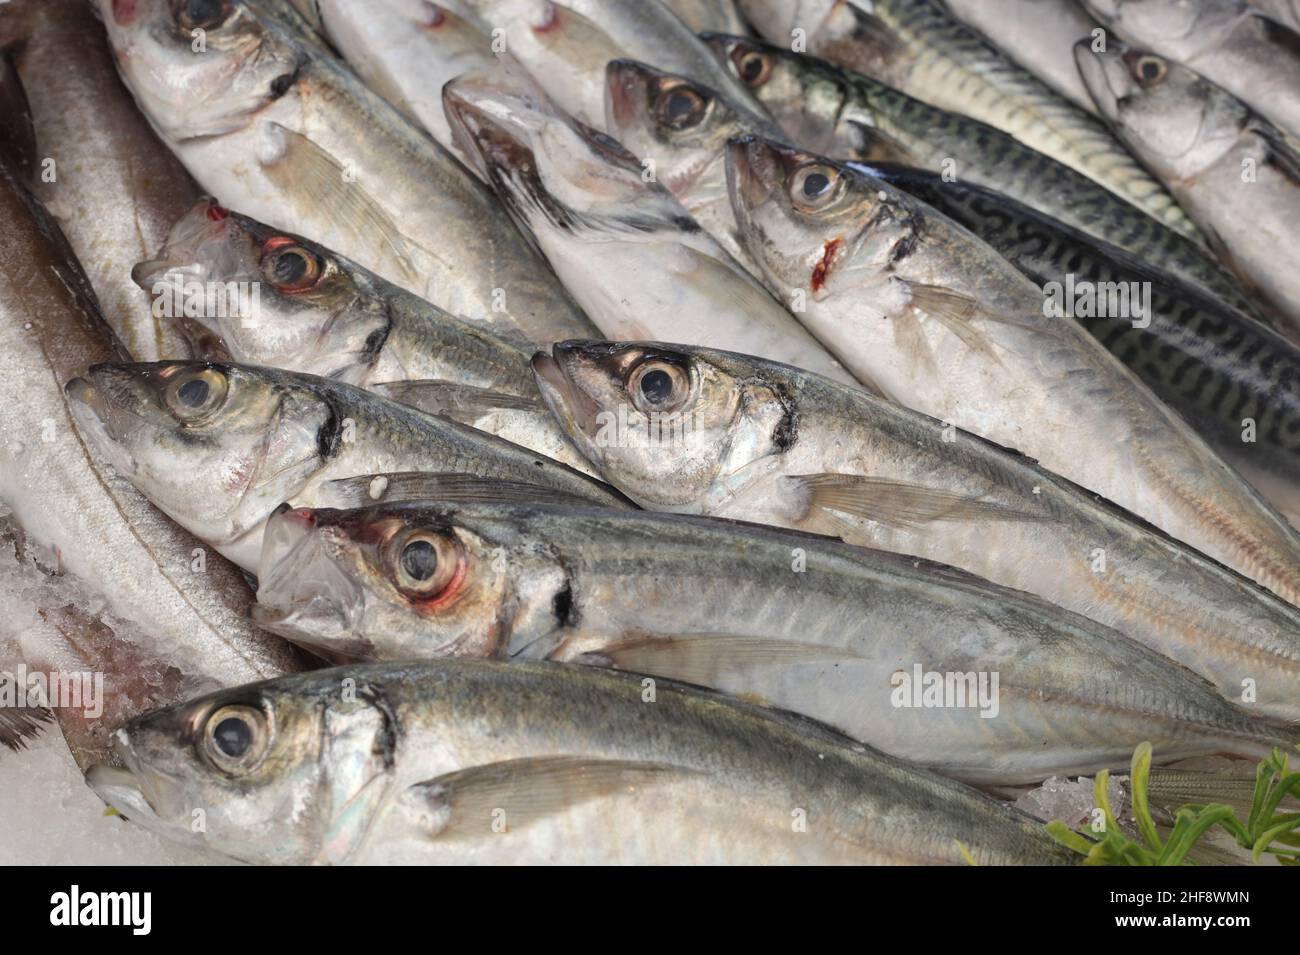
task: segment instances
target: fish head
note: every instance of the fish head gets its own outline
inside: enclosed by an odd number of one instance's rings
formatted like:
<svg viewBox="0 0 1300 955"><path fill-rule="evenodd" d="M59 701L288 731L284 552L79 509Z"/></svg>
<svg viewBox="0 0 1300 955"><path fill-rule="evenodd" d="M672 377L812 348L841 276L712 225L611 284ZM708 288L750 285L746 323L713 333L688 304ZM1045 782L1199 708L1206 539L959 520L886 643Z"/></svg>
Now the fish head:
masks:
<svg viewBox="0 0 1300 955"><path fill-rule="evenodd" d="M301 864L318 860L339 861L360 836L369 808L374 809L387 786L395 735L390 716L361 685L352 687L320 670L311 680L270 682L223 691L139 717L116 731L113 748L121 767L94 766L86 780L103 800L127 819L163 836L250 862Z"/></svg>
<svg viewBox="0 0 1300 955"><path fill-rule="evenodd" d="M531 590L515 579L523 560L515 557L516 542L510 528L499 525L475 525L460 518L453 506L423 502L379 505L355 509L282 509L270 518L264 538L254 619L260 626L330 658L389 659L495 655L510 621L529 616Z"/></svg>
<svg viewBox="0 0 1300 955"><path fill-rule="evenodd" d="M606 96L607 128L615 138L645 162L653 162L653 176L679 198L693 189L718 162L728 138L748 132L748 124L737 110L711 88L632 60L615 60L608 63Z"/></svg>
<svg viewBox="0 0 1300 955"><path fill-rule="evenodd" d="M141 364L104 364L92 366L87 376L69 381L66 390L73 416L85 439L151 501L196 536L216 546L227 545L259 525L279 503L290 498L323 463L322 444L333 441L340 423L328 402L306 387L298 386L274 371L208 362L171 361Z"/></svg>
<svg viewBox="0 0 1300 955"><path fill-rule="evenodd" d="M769 287L782 290L785 301L801 295L819 302L851 287L853 272L879 274L915 234L913 215L897 191L864 172L820 156L757 137L734 140L727 150L728 187L743 243L766 277Z"/></svg>
<svg viewBox="0 0 1300 955"><path fill-rule="evenodd" d="M526 74L506 66L497 69L466 74L448 83L443 90L444 105L457 142L505 201L509 210L535 234L550 229L568 232L631 220L638 228L684 212L664 187L643 179L643 165L617 141L560 110Z"/></svg>
<svg viewBox="0 0 1300 955"><path fill-rule="evenodd" d="M652 509L699 512L719 488L757 462L786 449L790 432L789 402L761 377L750 374L742 356L684 346L654 343L572 341L555 344L550 355L539 351L532 362L543 398L565 431L603 476L639 504Z"/></svg>
<svg viewBox="0 0 1300 955"><path fill-rule="evenodd" d="M1161 178L1172 182L1189 179L1215 162L1234 144L1249 119L1249 111L1231 94L1184 66L1150 52L1111 42L1103 53L1095 51L1087 40L1075 44L1075 55L1081 77L1101 115L1132 150Z"/></svg>
<svg viewBox="0 0 1300 955"><path fill-rule="evenodd" d="M204 199L176 222L156 258L136 264L131 278L153 298L155 315L181 321L182 329L200 328L205 335L190 335L193 352L201 357L213 338L235 362L286 368L354 382L363 380L385 340L391 323L385 306L351 262L310 241L277 230Z"/></svg>
<svg viewBox="0 0 1300 955"><path fill-rule="evenodd" d="M122 76L154 126L172 142L226 134L244 127L257 114L292 88L305 56L285 32L242 0L96 0Z"/></svg>
<svg viewBox="0 0 1300 955"><path fill-rule="evenodd" d="M823 61L750 38L718 34L703 34L702 38L719 60L740 83L745 86L768 111L786 134L809 150L839 155L844 154L836 139L840 116L848 96L848 91L833 69Z"/></svg>

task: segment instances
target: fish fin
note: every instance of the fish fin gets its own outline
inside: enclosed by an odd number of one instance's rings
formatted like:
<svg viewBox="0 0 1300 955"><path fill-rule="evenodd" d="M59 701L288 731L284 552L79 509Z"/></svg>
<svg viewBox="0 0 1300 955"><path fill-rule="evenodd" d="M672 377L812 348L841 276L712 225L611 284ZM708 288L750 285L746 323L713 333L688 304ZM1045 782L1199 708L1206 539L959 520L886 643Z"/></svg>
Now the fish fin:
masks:
<svg viewBox="0 0 1300 955"><path fill-rule="evenodd" d="M354 235L368 242L379 236L385 241L409 280L413 281L419 278L400 230L392 219L348 172L347 168L324 149L306 136L274 122L268 124L280 141L280 148L273 159L261 161L263 171L283 189L296 188L309 197L312 204L333 209L337 217Z"/></svg>
<svg viewBox="0 0 1300 955"><path fill-rule="evenodd" d="M871 124L849 117L845 117L848 129L853 133L853 144L851 148L855 151L855 160L865 162L890 162L910 166L918 166L922 163L905 145Z"/></svg>
<svg viewBox="0 0 1300 955"><path fill-rule="evenodd" d="M806 499L808 510L838 511L891 527L907 529L937 521L1028 521L1041 519L1036 514L1003 503L987 501L962 493L903 482L852 474L820 473L785 477Z"/></svg>
<svg viewBox="0 0 1300 955"><path fill-rule="evenodd" d="M808 643L732 634L705 633L666 636L638 636L578 655L573 662L647 674L705 686L718 686L720 673L753 668L861 659L859 655L844 649Z"/></svg>
<svg viewBox="0 0 1300 955"><path fill-rule="evenodd" d="M0 744L15 752L24 749L29 741L39 736L47 724L54 720L54 713L44 706L0 707ZM0 674L0 682L12 682L13 678L6 674Z"/></svg>
<svg viewBox="0 0 1300 955"><path fill-rule="evenodd" d="M498 410L521 410L542 411L544 407L540 399L501 393L484 388L435 379L421 379L378 383L369 386L369 390L404 404L410 405L430 414L444 415L458 421L471 420L485 413Z"/></svg>
<svg viewBox="0 0 1300 955"><path fill-rule="evenodd" d="M972 326L974 319L997 320L986 310L980 309L976 298L944 287L910 282L899 279L906 287L910 295L910 303L913 309L935 319L973 350L987 355L996 359L992 343Z"/></svg>
<svg viewBox="0 0 1300 955"><path fill-rule="evenodd" d="M618 795L629 795L643 787L672 780L697 771L670 764L570 756L526 757L476 766L412 785L399 797L404 808L414 814L418 825L430 839L471 838L521 829L542 819L590 801Z"/></svg>
<svg viewBox="0 0 1300 955"><path fill-rule="evenodd" d="M450 503L542 503L590 507L595 505L591 500L550 488L517 481L490 479L459 473L393 472L356 476L324 482L320 489L321 498L318 506L349 509L373 505L380 502L427 501Z"/></svg>
<svg viewBox="0 0 1300 955"><path fill-rule="evenodd" d="M12 51L0 51L0 160L10 166L25 183L33 178L38 162L36 137L30 108L26 92L17 73Z"/></svg>

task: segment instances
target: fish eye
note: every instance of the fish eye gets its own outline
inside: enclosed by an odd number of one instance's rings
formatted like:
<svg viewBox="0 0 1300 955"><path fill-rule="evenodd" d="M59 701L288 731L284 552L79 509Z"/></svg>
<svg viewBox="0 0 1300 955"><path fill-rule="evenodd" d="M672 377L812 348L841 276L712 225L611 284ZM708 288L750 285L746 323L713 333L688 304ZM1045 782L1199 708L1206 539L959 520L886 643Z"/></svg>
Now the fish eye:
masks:
<svg viewBox="0 0 1300 955"><path fill-rule="evenodd" d="M233 11L233 3L229 0L183 0L180 10L179 22L185 30L203 29L207 30L216 28L225 23Z"/></svg>
<svg viewBox="0 0 1300 955"><path fill-rule="evenodd" d="M1168 71L1167 65L1163 59L1152 55L1143 55L1136 60L1133 69L1135 78L1144 86L1149 86L1162 82Z"/></svg>
<svg viewBox="0 0 1300 955"><path fill-rule="evenodd" d="M705 97L692 88L679 84L660 93L656 105L657 118L663 124L675 130L685 129L697 125L703 117L707 104Z"/></svg>
<svg viewBox="0 0 1300 955"><path fill-rule="evenodd" d="M739 78L748 86L754 88L761 86L770 78L772 67L772 62L770 57L764 53L752 50L737 49L733 55L733 61L736 67Z"/></svg>
<svg viewBox="0 0 1300 955"><path fill-rule="evenodd" d="M800 167L791 179L790 188L791 198L797 206L811 210L820 210L831 204L840 193L841 177L837 170L825 164L815 163Z"/></svg>
<svg viewBox="0 0 1300 955"><path fill-rule="evenodd" d="M319 280L323 272L320 261L314 253L298 244L276 244L273 240L267 243L267 251L262 260L263 274L282 292L299 292L313 287Z"/></svg>
<svg viewBox="0 0 1300 955"><path fill-rule="evenodd" d="M228 388L226 376L215 368L205 368L178 375L168 382L164 394L165 404L175 417L186 422L200 420L219 408L224 402Z"/></svg>
<svg viewBox="0 0 1300 955"><path fill-rule="evenodd" d="M233 705L219 708L206 718L203 733L203 749L209 760L219 769L231 775L238 775L248 772L257 766L268 749L270 737L268 721L264 713L250 706Z"/></svg>
<svg viewBox="0 0 1300 955"><path fill-rule="evenodd" d="M450 596L464 575L464 558L458 542L444 535L422 530L415 530L396 539L392 548L391 565L392 577L399 590L407 596L424 600L440 600Z"/></svg>
<svg viewBox="0 0 1300 955"><path fill-rule="evenodd" d="M688 399L690 392L690 378L686 371L678 365L659 359L650 359L636 366L629 375L627 386L633 405L643 413L659 412L663 413L678 410Z"/></svg>

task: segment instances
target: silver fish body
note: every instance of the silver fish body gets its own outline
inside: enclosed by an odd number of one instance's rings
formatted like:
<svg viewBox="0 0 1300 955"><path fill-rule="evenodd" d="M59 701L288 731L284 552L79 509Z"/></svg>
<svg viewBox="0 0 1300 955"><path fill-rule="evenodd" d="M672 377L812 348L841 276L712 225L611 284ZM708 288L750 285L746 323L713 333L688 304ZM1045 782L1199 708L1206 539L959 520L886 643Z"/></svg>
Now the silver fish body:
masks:
<svg viewBox="0 0 1300 955"><path fill-rule="evenodd" d="M92 283L107 322L136 360L188 357L184 339L171 324L151 316L148 301L130 281L130 264L160 244L172 220L197 200L200 191L181 164L151 130L116 74L112 53L91 10L80 0L18 0L3 11L9 28L24 28L11 55L30 107L41 163L31 177L33 191L58 221Z"/></svg>
<svg viewBox="0 0 1300 955"><path fill-rule="evenodd" d="M1280 131L1251 112L1239 99L1184 66L1153 54L1112 43L1105 55L1078 48L1079 66L1102 112L1127 144L1164 180L1203 227L1228 264L1283 316L1285 334L1300 341L1300 278L1289 265L1286 250L1300 210L1300 152Z"/></svg>
<svg viewBox="0 0 1300 955"><path fill-rule="evenodd" d="M1246 709L1288 720L1300 716L1300 610L1030 459L888 401L748 356L657 344L568 343L533 359L544 393L562 424L605 477L647 509L718 516L833 534L853 543L951 565L1083 614L1151 647L1211 680L1226 698L1250 704ZM694 425L689 432L666 441L645 429L646 414L677 412ZM640 383L655 371L688 384L660 403ZM629 420L622 442L602 441L596 414L615 411ZM1258 702L1245 691L1258 686Z"/></svg>
<svg viewBox="0 0 1300 955"><path fill-rule="evenodd" d="M985 123L932 106L870 78L819 59L740 37L712 37L709 44L779 120L790 142L804 149L842 159L897 162L944 174L949 179L985 186L1006 194L1206 289L1235 307L1248 311L1255 307L1229 275L1198 242L1165 225L1086 176Z"/></svg>
<svg viewBox="0 0 1300 955"><path fill-rule="evenodd" d="M1300 136L1300 34L1253 9L1245 0L1199 0L1194 4L1177 0L1084 0L1083 4L1096 19L1128 43L1177 62L1232 93L1260 115L1295 138Z"/></svg>
<svg viewBox="0 0 1300 955"><path fill-rule="evenodd" d="M103 13L124 79L155 128L210 194L256 219L297 234L308 235L448 311L485 323L520 341L550 341L593 330L528 243L508 221L489 192L460 163L325 52L279 21L240 1L224 5L199 23L187 9L159 0L121 5L102 0ZM204 51L192 50L191 29L204 29Z"/></svg>
<svg viewBox="0 0 1300 955"><path fill-rule="evenodd" d="M204 200L177 221L156 258L136 264L134 279L154 297L156 311L184 318L187 329L200 325L202 332L191 345L195 354L204 358L229 358L238 363L274 367L352 383L451 417L584 470L588 467L545 413L528 364L529 354L480 325L451 315L318 244L282 232ZM221 354L207 352L214 340Z"/></svg>
<svg viewBox="0 0 1300 955"><path fill-rule="evenodd" d="M1195 239L1196 227L1157 181L1139 165L1096 118L1069 102L997 51L933 0L873 0L869 3L840 0L741 0L742 9L766 40L788 48L794 28L802 31L804 50L861 73L937 107L977 119L1010 134L1032 148L1087 175L1169 227Z"/></svg>
<svg viewBox="0 0 1300 955"><path fill-rule="evenodd" d="M1037 458L1044 466L1100 494L1293 602L1300 598L1300 535L1173 413L1072 319L1055 317L1043 291L988 246L929 207L864 172L766 141L737 141L729 151L733 200L753 257L761 263L770 289L805 300L801 320L854 372L900 403ZM1141 310L1117 301L1119 314Z"/></svg>
<svg viewBox="0 0 1300 955"><path fill-rule="evenodd" d="M472 153L485 179L492 183L522 227L531 233L572 295L611 339L664 338L742 350L810 369L845 382L856 380L747 272L711 239L663 185L647 179L645 166L615 142L559 111L528 78L507 73L465 76L446 87L447 108L467 153Z"/></svg>
<svg viewBox="0 0 1300 955"><path fill-rule="evenodd" d="M349 511L289 511L273 517L262 554L256 619L276 632L327 653L393 660L476 654L589 663L690 682L811 716L879 749L974 783L1007 785L1127 765L1135 746L1148 739L1163 759L1231 752L1258 757L1300 732L1248 717L1189 671L1119 633L1043 601L931 562L784 530L683 515L523 503L454 505L406 503ZM922 673L961 674L962 693L933 708L913 705L922 688Z"/></svg>
<svg viewBox="0 0 1300 955"><path fill-rule="evenodd" d="M257 565L265 519L283 503L310 505L331 479L395 472L466 473L539 485L599 503L620 504L621 498L596 481L564 465L496 437L339 382L272 369L203 362L136 365L106 364L92 367L89 377L68 385L80 432L165 513L250 571Z"/></svg>
<svg viewBox="0 0 1300 955"><path fill-rule="evenodd" d="M293 680L265 683L144 717L120 734L125 771L94 770L87 780L108 803L140 825L246 861L293 863L629 864L849 862L961 864L963 846L978 863L1064 864L1071 858L1036 821L982 794L884 756L815 723L667 681L657 681L649 704L641 677L584 667L463 660L344 667ZM192 806L205 807L206 831L194 835L188 822Z"/></svg>

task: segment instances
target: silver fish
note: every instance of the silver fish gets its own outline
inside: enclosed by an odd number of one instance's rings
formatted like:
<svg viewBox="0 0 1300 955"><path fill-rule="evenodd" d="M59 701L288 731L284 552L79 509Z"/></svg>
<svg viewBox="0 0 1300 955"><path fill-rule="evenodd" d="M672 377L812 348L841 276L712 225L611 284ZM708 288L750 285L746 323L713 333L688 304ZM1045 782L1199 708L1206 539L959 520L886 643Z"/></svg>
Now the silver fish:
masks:
<svg viewBox="0 0 1300 955"><path fill-rule="evenodd" d="M467 153L472 153L485 179L492 183L522 228L530 232L570 292L610 339L665 338L747 351L813 370L848 383L856 380L750 275L712 240L662 184L647 180L645 168L616 142L559 111L527 77L508 72L463 76L444 89L448 112Z"/></svg>
<svg viewBox="0 0 1300 955"><path fill-rule="evenodd" d="M1167 226L1190 237L1198 238L1195 226L1164 189L1112 136L1103 124L1005 57L933 0L796 0L739 0L743 11L767 41L790 48L794 30L800 49L852 69L935 106L972 117L1004 131L1034 149L1090 177Z"/></svg>
<svg viewBox="0 0 1300 955"><path fill-rule="evenodd" d="M1073 858L1031 818L972 790L853 743L819 724L694 688L586 667L470 660L444 660L342 668L248 687L143 717L118 735L125 770L95 769L86 778L100 796L127 818L156 832L247 861L289 863L849 863L963 863L963 849L979 864L1066 864ZM193 833L191 812L204 809L204 831Z"/></svg>
<svg viewBox="0 0 1300 955"><path fill-rule="evenodd" d="M1148 739L1163 759L1231 752L1258 757L1300 738L1300 728L1246 716L1188 670L1117 632L1045 601L915 557L853 547L825 537L698 517L528 503L454 505L409 503L346 511L298 509L280 513L268 527L260 568L256 618L263 627L327 653L389 660L474 655L590 663L703 685L814 717L870 745L973 783L1009 785L1127 765L1135 746ZM926 679L916 669L962 682L938 709L913 706Z"/></svg>
<svg viewBox="0 0 1300 955"><path fill-rule="evenodd" d="M535 484L603 504L621 504L622 499L610 489L573 469L488 434L334 381L272 369L204 362L165 362L150 364L102 364L68 385L74 415L83 436L164 512L247 570L256 568L265 519L283 502L310 506L329 480L362 475L412 471L467 473Z"/></svg>
<svg viewBox="0 0 1300 955"><path fill-rule="evenodd" d="M201 195L188 173L150 128L116 74L113 57L100 25L84 0L16 0L4 6L5 30L21 31L21 41L12 44L13 63L31 109L40 163L29 177L36 195L57 219L93 286L107 322L136 360L189 356L182 336L172 323L155 320L142 293L130 282L130 264L160 244L171 222Z"/></svg>
<svg viewBox="0 0 1300 955"><path fill-rule="evenodd" d="M956 566L1007 587L1032 593L1107 625L1206 676L1228 698L1280 719L1300 718L1300 610L1031 460L904 407L772 362L717 351L656 344L566 343L533 358L539 381L557 418L605 477L646 508L746 520L837 535L853 543ZM662 436L645 427L651 411L690 425ZM660 376L674 383L665 400L642 383ZM601 425L612 419L627 422L619 431Z"/></svg>
<svg viewBox="0 0 1300 955"><path fill-rule="evenodd" d="M1300 600L1300 533L1270 507L1181 420L1071 318L1055 317L1042 291L991 248L926 205L865 172L770 142L753 139L734 143L728 154L732 196L752 257L762 265L769 288L804 305L798 316L858 377L870 379L883 394L907 406L1030 455L1047 467L1145 518L1168 533L1264 585L1289 602ZM1117 313L1140 321L1141 302L1116 302Z"/></svg>
<svg viewBox="0 0 1300 955"><path fill-rule="evenodd" d="M136 265L133 275L142 288L154 295L154 310L180 319L205 333L191 345L197 356L279 368L345 381L461 421L586 471L588 466L546 414L528 365L528 354L477 324L456 318L311 241L286 234L204 200L177 222L157 258ZM209 353L213 340L220 347Z"/></svg>
<svg viewBox="0 0 1300 955"><path fill-rule="evenodd" d="M1112 43L1107 53L1099 54L1084 46L1076 49L1081 71L1102 112L1119 135L1150 168L1161 176L1202 226L1225 262L1285 318L1284 333L1300 341L1300 277L1290 265L1289 243L1300 214L1300 154L1282 133L1252 112L1236 97L1185 67L1154 54Z"/></svg>
<svg viewBox="0 0 1300 955"><path fill-rule="evenodd" d="M1182 0L1083 0L1083 5L1100 22L1130 44L1179 63L1230 92L1270 122L1294 137L1300 137L1300 34L1253 9L1245 0L1198 0L1193 4Z"/></svg>
<svg viewBox="0 0 1300 955"><path fill-rule="evenodd" d="M128 5L99 0L122 75L154 127L208 192L256 219L293 233L308 235L448 311L491 324L503 334L525 341L551 341L595 330L564 293L557 280L501 211L491 194L462 165L301 33L240 0L192 7L163 0L138 0ZM202 44L190 34L201 30Z"/></svg>

